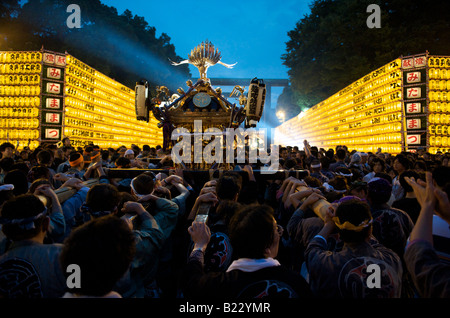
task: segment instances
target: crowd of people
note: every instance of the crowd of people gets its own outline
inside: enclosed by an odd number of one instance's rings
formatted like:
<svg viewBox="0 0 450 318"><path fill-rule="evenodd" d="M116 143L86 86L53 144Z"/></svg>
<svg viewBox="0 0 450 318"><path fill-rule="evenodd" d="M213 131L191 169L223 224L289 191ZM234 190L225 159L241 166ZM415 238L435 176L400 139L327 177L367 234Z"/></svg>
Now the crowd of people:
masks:
<svg viewBox="0 0 450 318"><path fill-rule="evenodd" d="M230 170L211 173L208 180L197 179L175 164L161 147L137 146L103 149L94 144L73 148L68 137L60 144L42 145L36 149L25 148L19 152L11 142L0 145L0 298L71 298L84 297L123 298L255 298L274 297L297 298L421 298L450 296L450 154L430 154L423 149L392 155L379 149L376 153L366 153L341 146L328 150L309 145L306 140L299 146L279 147L279 171L302 171L302 177L263 177L255 173L260 167L256 164L234 164ZM141 167L142 173L121 178L110 176L110 170Z"/></svg>

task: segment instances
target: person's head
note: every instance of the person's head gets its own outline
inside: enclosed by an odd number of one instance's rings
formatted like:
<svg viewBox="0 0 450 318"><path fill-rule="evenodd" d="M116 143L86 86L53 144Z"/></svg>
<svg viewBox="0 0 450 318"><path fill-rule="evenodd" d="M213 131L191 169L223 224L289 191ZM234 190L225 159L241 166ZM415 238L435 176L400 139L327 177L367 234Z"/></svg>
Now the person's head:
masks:
<svg viewBox="0 0 450 318"><path fill-rule="evenodd" d="M363 242L370 237L372 229L372 217L369 205L356 197L343 197L338 204L335 213L334 221L339 230L340 238L346 243L358 243Z"/></svg>
<svg viewBox="0 0 450 318"><path fill-rule="evenodd" d="M444 166L439 166L434 169L432 173L433 180L437 183L436 184L439 188L443 189L446 184L449 183L450 177L450 167Z"/></svg>
<svg viewBox="0 0 450 318"><path fill-rule="evenodd" d="M36 196L32 194L22 194L13 197L4 203L1 210L1 216L2 230L6 237L13 241L30 240L36 240L42 243L44 239L45 235L49 228L50 220L47 214L47 210L42 201Z"/></svg>
<svg viewBox="0 0 450 318"><path fill-rule="evenodd" d="M348 168L342 166L337 168L336 167L335 174L337 176L342 176L346 178L348 183L351 183L353 180L353 172Z"/></svg>
<svg viewBox="0 0 450 318"><path fill-rule="evenodd" d="M72 152L69 156L69 163L72 169L82 170L84 167L84 157L78 152Z"/></svg>
<svg viewBox="0 0 450 318"><path fill-rule="evenodd" d="M377 173L380 172L384 172L386 167L385 161L383 159L376 157L374 157L371 162L370 166L371 166L373 172Z"/></svg>
<svg viewBox="0 0 450 318"><path fill-rule="evenodd" d="M252 204L244 206L236 212L230 222L229 229L229 236L234 250L238 258L245 258L258 259L270 257L274 258L278 252L278 246L280 239L282 233L279 233L279 229L273 215L274 213L273 209L267 205Z"/></svg>
<svg viewBox="0 0 450 318"><path fill-rule="evenodd" d="M359 181L355 181L351 183L349 189L349 195L358 197L361 199L366 199L368 190L367 183L365 182Z"/></svg>
<svg viewBox="0 0 450 318"><path fill-rule="evenodd" d="M399 175L399 181L401 186L405 191L405 193L412 193L414 192L412 187L406 182L405 177L409 177L409 178L413 177L416 181L417 180L420 178L420 174L413 170L407 170L405 171Z"/></svg>
<svg viewBox="0 0 450 318"><path fill-rule="evenodd" d="M30 186L28 192L29 193L33 194L39 186L44 185L50 186L53 190L53 187L48 179L42 178L41 178L33 181Z"/></svg>
<svg viewBox="0 0 450 318"><path fill-rule="evenodd" d="M318 160L320 159L313 159L311 162L310 166L310 170L313 172L319 172L321 169L322 168L321 161Z"/></svg>
<svg viewBox="0 0 450 318"><path fill-rule="evenodd" d="M336 152L336 156L337 160L342 161L344 160L346 156L346 152L345 149L341 148L339 148Z"/></svg>
<svg viewBox="0 0 450 318"><path fill-rule="evenodd" d="M12 170L13 165L15 164L15 160L11 157L0 158L0 168L4 171L2 172L7 172L11 170Z"/></svg>
<svg viewBox="0 0 450 318"><path fill-rule="evenodd" d="M14 155L15 146L11 143L7 142L0 144L0 148L1 158L5 158L10 157L11 159Z"/></svg>
<svg viewBox="0 0 450 318"><path fill-rule="evenodd" d="M424 160L417 160L414 164L414 170L418 173L425 173L427 170L427 166Z"/></svg>
<svg viewBox="0 0 450 318"><path fill-rule="evenodd" d="M410 167L410 162L408 158L401 154L399 154L394 158L393 167L395 171L400 174L401 173L404 171L409 169Z"/></svg>
<svg viewBox="0 0 450 318"><path fill-rule="evenodd" d="M73 230L69 236L65 241L60 256L60 260L63 272L66 272L67 267L72 264L78 265L81 271L79 288L70 290L75 293L88 296L101 297L112 291L117 282L127 271L133 259L136 249L134 236L130 228L124 220L111 215L92 220Z"/></svg>
<svg viewBox="0 0 450 318"><path fill-rule="evenodd" d="M89 190L86 197L85 207L87 207L88 212L94 217L100 217L109 214L113 214L117 212L117 208L120 200L119 190L114 185L108 184L97 184L92 187Z"/></svg>
<svg viewBox="0 0 450 318"><path fill-rule="evenodd" d="M242 207L243 206L239 203L235 201L229 200L222 200L218 205L216 208L216 213L219 219L223 220L226 226L227 225L231 222L230 221L238 209Z"/></svg>
<svg viewBox="0 0 450 318"><path fill-rule="evenodd" d="M53 157L53 153L51 151L47 150L41 150L37 155L37 157L36 158L39 165L43 165L48 166L52 164Z"/></svg>
<svg viewBox="0 0 450 318"><path fill-rule="evenodd" d="M154 188L154 179L151 175L143 173L139 175L133 179L132 180L130 184L131 188L131 193L139 197L139 196L146 195L152 193L152 192Z"/></svg>
<svg viewBox="0 0 450 318"><path fill-rule="evenodd" d="M279 152L280 159L281 158L285 160L287 159L289 155L288 151L286 147L280 147Z"/></svg>
<svg viewBox="0 0 450 318"><path fill-rule="evenodd" d="M389 201L391 195L392 187L391 185L386 179L375 177L368 182L368 192L367 197L370 203L373 204L383 204Z"/></svg>
<svg viewBox="0 0 450 318"><path fill-rule="evenodd" d="M115 162L115 166L118 168L129 168L131 167L131 163L130 159L129 159L125 157L119 157Z"/></svg>
<svg viewBox="0 0 450 318"><path fill-rule="evenodd" d="M48 167L44 165L38 165L31 168L28 174L28 180L29 182L33 182L34 180L44 178L48 180L50 180L51 175Z"/></svg>
<svg viewBox="0 0 450 318"><path fill-rule="evenodd" d="M135 152L131 149L129 149L125 151L124 157L129 158L127 159L131 160L135 158Z"/></svg>
<svg viewBox="0 0 450 318"><path fill-rule="evenodd" d="M241 187L238 177L233 175L222 175L218 180L216 185L216 189L217 197L221 200L231 200L236 201L238 198Z"/></svg>
<svg viewBox="0 0 450 318"><path fill-rule="evenodd" d="M28 189L28 180L27 176L23 171L18 169L15 169L10 171L5 175L4 179L4 183L7 184L12 184L14 185L14 189L13 191L15 195L18 195L27 193Z"/></svg>
<svg viewBox="0 0 450 318"><path fill-rule="evenodd" d="M69 147L71 146L71 142L69 137L64 137L62 140L63 146L65 147Z"/></svg>

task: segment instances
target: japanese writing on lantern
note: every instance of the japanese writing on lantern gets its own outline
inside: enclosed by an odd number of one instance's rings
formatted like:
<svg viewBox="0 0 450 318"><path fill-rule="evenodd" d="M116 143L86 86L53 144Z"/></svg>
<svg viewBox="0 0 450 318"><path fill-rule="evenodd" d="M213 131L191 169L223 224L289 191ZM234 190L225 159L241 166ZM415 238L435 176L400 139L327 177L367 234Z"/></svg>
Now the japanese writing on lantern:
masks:
<svg viewBox="0 0 450 318"><path fill-rule="evenodd" d="M65 56L57 55L55 57L55 64L59 66L65 66L66 64L66 58Z"/></svg>
<svg viewBox="0 0 450 318"><path fill-rule="evenodd" d="M46 122L49 123L57 124L60 123L60 114L56 113L47 113L46 116Z"/></svg>
<svg viewBox="0 0 450 318"><path fill-rule="evenodd" d="M54 64L55 62L55 55L53 54L48 53L44 53L43 56L43 62L45 63Z"/></svg>
<svg viewBox="0 0 450 318"><path fill-rule="evenodd" d="M421 103L407 103L406 106L406 112L409 113L420 113L421 111Z"/></svg>
<svg viewBox="0 0 450 318"><path fill-rule="evenodd" d="M417 118L413 119L407 119L407 129L421 129L421 120Z"/></svg>
<svg viewBox="0 0 450 318"><path fill-rule="evenodd" d="M426 66L427 63L426 58L425 56L420 56L422 57L415 57L414 60L414 66L417 67L422 67Z"/></svg>
<svg viewBox="0 0 450 318"><path fill-rule="evenodd" d="M50 139L60 139L60 133L58 129L45 129L45 138Z"/></svg>
<svg viewBox="0 0 450 318"><path fill-rule="evenodd" d="M421 80L421 73L419 72L409 72L411 73L407 73L407 83L413 83L420 82Z"/></svg>
<svg viewBox="0 0 450 318"><path fill-rule="evenodd" d="M421 143L421 139L419 134L414 134L416 135L407 135L407 144L419 144Z"/></svg>
<svg viewBox="0 0 450 318"><path fill-rule="evenodd" d="M57 68L48 68L47 71L47 76L48 78L59 79L61 78L61 69Z"/></svg>
<svg viewBox="0 0 450 318"><path fill-rule="evenodd" d="M420 98L421 96L421 89L422 88L418 87L407 88L407 97L408 99L415 98Z"/></svg>
<svg viewBox="0 0 450 318"><path fill-rule="evenodd" d="M56 98L47 98L46 101L46 108L60 109L60 99Z"/></svg>
<svg viewBox="0 0 450 318"><path fill-rule="evenodd" d="M61 85L56 83L47 83L47 92L50 93L56 94L60 94Z"/></svg>
<svg viewBox="0 0 450 318"><path fill-rule="evenodd" d="M412 58L408 58L410 59L404 59L402 62L402 68L406 69L413 68L414 66L414 59Z"/></svg>

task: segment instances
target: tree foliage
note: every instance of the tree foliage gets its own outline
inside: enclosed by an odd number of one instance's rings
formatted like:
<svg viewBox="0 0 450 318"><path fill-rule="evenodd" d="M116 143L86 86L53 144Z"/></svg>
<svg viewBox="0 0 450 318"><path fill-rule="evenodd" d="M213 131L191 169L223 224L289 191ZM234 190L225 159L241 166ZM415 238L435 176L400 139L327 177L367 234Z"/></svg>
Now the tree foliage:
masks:
<svg viewBox="0 0 450 318"><path fill-rule="evenodd" d="M142 79L146 79L153 85L164 85L174 89L184 82L190 75L188 66L172 67L169 60L180 60L175 51L175 46L170 43L170 37L164 33L157 37L155 27L150 26L144 18L133 14L129 9L118 15L117 9L103 4L98 0L79 0L75 2L80 6L81 28L69 28L66 21L72 12L67 12L67 6L74 2L70 0L30 0L20 7L18 0L7 0L0 3L0 50L40 50L42 46L47 50L58 52L67 52L88 65L129 87L134 89L135 83Z"/></svg>
<svg viewBox="0 0 450 318"><path fill-rule="evenodd" d="M433 1L409 0L314 0L310 6L311 12L298 21L295 28L288 32L289 40L286 44L286 54L282 55L283 64L288 66L292 92L292 104L297 106L297 112L302 108L308 108L327 98L366 74L399 57L428 51L434 55L450 55L450 2L445 0ZM378 4L381 10L381 28L369 28L366 23L372 12L367 12L368 4Z"/></svg>

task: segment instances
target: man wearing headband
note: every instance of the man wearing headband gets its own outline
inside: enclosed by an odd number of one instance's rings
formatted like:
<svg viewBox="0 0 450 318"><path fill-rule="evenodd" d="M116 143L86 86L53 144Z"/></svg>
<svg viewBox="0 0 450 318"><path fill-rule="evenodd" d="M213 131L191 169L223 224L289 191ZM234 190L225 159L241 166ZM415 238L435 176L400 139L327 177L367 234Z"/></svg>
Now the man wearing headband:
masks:
<svg viewBox="0 0 450 318"><path fill-rule="evenodd" d="M355 197L344 197L338 204L334 213L331 209L325 218L323 228L310 242L305 252L306 263L309 274L309 284L315 296L322 298L399 298L401 293L403 268L400 258L391 250L380 244L371 237L373 221L369 206L363 201ZM327 238L337 229L344 246L340 252L328 251ZM371 275L373 268L378 268L378 271L374 270L375 274Z"/></svg>
<svg viewBox="0 0 450 318"><path fill-rule="evenodd" d="M43 244L45 236L49 229L50 220L46 208L40 199L32 194L23 194L6 201L2 208L1 217L2 231L12 242L6 253L0 256L0 297L11 298L55 298L60 297L64 294L66 283L58 258L62 247L62 244Z"/></svg>
<svg viewBox="0 0 450 318"><path fill-rule="evenodd" d="M84 174L84 161L83 154L82 156L79 152L75 152L70 154L69 159L70 168L69 169L66 173L69 177L75 177L81 179Z"/></svg>

